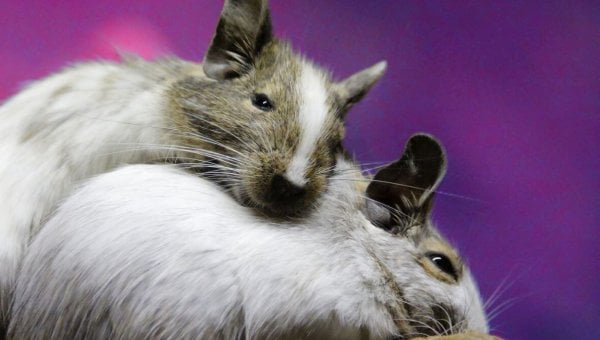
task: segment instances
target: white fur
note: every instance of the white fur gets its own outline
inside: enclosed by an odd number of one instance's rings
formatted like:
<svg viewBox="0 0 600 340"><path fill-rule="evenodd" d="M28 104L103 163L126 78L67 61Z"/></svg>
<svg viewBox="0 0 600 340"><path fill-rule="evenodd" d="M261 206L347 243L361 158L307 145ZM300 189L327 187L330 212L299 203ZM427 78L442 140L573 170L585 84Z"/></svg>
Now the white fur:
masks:
<svg viewBox="0 0 600 340"><path fill-rule="evenodd" d="M140 151L140 144L161 144L167 131L163 112L163 93L165 86L144 76L133 68L109 63L87 63L34 83L0 107L0 232L0 288L7 289L26 243L58 201L64 197L79 180L104 172L119 164L131 162L147 162L160 157L159 153L144 150ZM0 312L6 302L4 297L0 295Z"/></svg>
<svg viewBox="0 0 600 340"><path fill-rule="evenodd" d="M327 92L325 82L319 72L311 65L305 62L302 67L299 91L300 103L300 107L298 117L301 127L301 131L300 142L297 148L286 172L286 176L289 181L298 186L303 186L306 182L306 171L310 163L310 159L317 145L318 140L322 135L322 131L328 117Z"/></svg>
<svg viewBox="0 0 600 340"><path fill-rule="evenodd" d="M56 338L99 337L122 339L139 338L247 338L282 337L358 339L384 339L396 334L397 328L385 305L399 304L377 262L385 263L404 292L404 297L414 308L424 310L436 303L452 304L459 311L468 311L464 330L488 331L478 294L470 275L466 274L458 285L449 285L430 277L414 259L417 248L407 239L394 236L370 224L363 214L364 200L356 185L358 170L341 159L337 164L341 174L332 178L330 186L313 214L305 220L294 223L278 223L260 218L250 209L241 206L212 183L167 166L135 165L96 177L68 199L36 237L28 250L16 289L11 331L14 338L42 338L52 333Z"/></svg>

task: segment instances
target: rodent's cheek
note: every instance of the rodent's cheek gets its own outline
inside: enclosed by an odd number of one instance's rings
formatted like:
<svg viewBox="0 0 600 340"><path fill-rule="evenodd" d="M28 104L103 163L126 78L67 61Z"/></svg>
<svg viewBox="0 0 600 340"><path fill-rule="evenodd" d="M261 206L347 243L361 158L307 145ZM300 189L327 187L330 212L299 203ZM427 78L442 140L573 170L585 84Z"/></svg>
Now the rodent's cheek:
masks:
<svg viewBox="0 0 600 340"><path fill-rule="evenodd" d="M325 190L327 182L327 177L324 175L320 174L318 175L310 176L309 179L307 186L307 190L309 191L307 196L311 199L315 199L318 196Z"/></svg>
<svg viewBox="0 0 600 340"><path fill-rule="evenodd" d="M345 136L345 127L343 123L344 122L339 121L338 123L333 126L331 136L329 139L328 144L331 149L331 153L341 152L343 148L342 146L342 142Z"/></svg>
<svg viewBox="0 0 600 340"><path fill-rule="evenodd" d="M311 162L313 164L307 170L305 175L307 180L306 186L307 192L307 199L314 199L324 191L326 187L327 183L327 178L331 176L335 163L332 163L330 158L325 155L321 155L313 158Z"/></svg>
<svg viewBox="0 0 600 340"><path fill-rule="evenodd" d="M337 160L336 156L339 151L337 150L338 146L331 147L331 145L322 145L317 148L317 150L313 156L312 162L313 166L308 172L309 176L316 175L321 175L325 177L330 177L333 173Z"/></svg>
<svg viewBox="0 0 600 340"><path fill-rule="evenodd" d="M346 130L344 124L340 124L338 128L338 135L337 137L341 144L341 141L345 138Z"/></svg>

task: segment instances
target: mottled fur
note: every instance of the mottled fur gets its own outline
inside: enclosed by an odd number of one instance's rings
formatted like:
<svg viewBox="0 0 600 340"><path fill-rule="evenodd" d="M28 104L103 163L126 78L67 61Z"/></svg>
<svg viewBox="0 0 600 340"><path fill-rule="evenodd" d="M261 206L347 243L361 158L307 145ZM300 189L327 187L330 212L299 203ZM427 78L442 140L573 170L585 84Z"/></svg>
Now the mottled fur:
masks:
<svg viewBox="0 0 600 340"><path fill-rule="evenodd" d="M235 158L240 162L235 175L224 179L238 197L260 207L267 207L275 211L291 213L299 209L305 209L323 191L329 171L335 163L335 154L340 151L344 131L343 116L340 105L336 105L334 89L329 88L330 112L310 159L306 174L309 179L305 187L307 193L298 201L286 207L284 202L269 199L270 184L274 174L284 174L295 152L303 129L298 119L302 99L301 89L293 84L299 84L303 69L311 68L320 74L325 82L329 83L328 76L303 58L299 58L286 43L274 40L265 47L257 59L255 68L242 76L233 79L223 84L205 78L189 77L176 82L169 89L170 104L178 130L188 132L179 144L206 149ZM263 112L252 106L250 99L254 93L266 93L275 105L271 112ZM204 142L195 137L198 133L203 138L219 141L221 145L210 142Z"/></svg>
<svg viewBox="0 0 600 340"><path fill-rule="evenodd" d="M350 339L405 339L419 335L453 334L468 331L487 332L487 324L477 289L467 268L461 262L461 274L451 281L441 279L434 268L423 265L422 259L430 250L455 257L429 220L429 206L423 207L426 220L412 233L424 235L415 238L393 233L374 224L361 182L367 181L351 161L339 159L327 190L309 216L298 221L276 223L239 204L213 184L169 166L141 165L126 167L91 180L65 202L34 240L23 263L16 289L14 311L9 333L11 339L151 339L252 339L275 338ZM436 177L427 187L433 191L439 181Z"/></svg>
<svg viewBox="0 0 600 340"><path fill-rule="evenodd" d="M273 215L298 215L306 213L324 189L343 136L343 117L347 109L371 87L384 72L385 64L379 64L340 82L332 82L327 73L294 52L288 44L273 37L267 2L259 0L227 1L225 5L214 38L202 64L171 58L148 62L130 56L122 62L93 62L78 64L31 84L0 107L0 327L9 307L11 284L23 251L46 217L79 181L129 163L178 162L182 167L197 170L230 190L238 201ZM296 178L287 178L289 163L300 145L313 146L300 162L303 168L293 173ZM324 99L315 112L305 112L314 94L301 82L310 74L316 88L323 90L318 99ZM266 112L252 105L256 93L268 94L274 108ZM320 124L315 127L301 122L307 116ZM315 140L308 143L304 140L307 135ZM287 181L297 184L276 186Z"/></svg>

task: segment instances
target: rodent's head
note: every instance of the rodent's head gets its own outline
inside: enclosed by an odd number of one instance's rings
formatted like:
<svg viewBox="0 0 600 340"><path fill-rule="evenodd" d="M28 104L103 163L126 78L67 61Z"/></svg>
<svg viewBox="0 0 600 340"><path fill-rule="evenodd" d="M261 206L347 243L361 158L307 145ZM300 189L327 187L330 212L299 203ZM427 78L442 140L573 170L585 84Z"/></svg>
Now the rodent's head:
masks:
<svg viewBox="0 0 600 340"><path fill-rule="evenodd" d="M433 196L444 175L446 160L442 146L433 138L427 135L417 134L410 138L400 159L383 168L369 181L366 189L351 189L357 178L348 182L341 193L325 207L332 217L326 222L334 228L341 228L345 235L353 235L377 269L381 285L372 285L386 287L380 298L394 323L398 338L402 339L426 335L446 335L473 331L478 332L487 332L488 328L478 289L467 267L457 252L434 227L430 218ZM347 213L352 210L345 207L339 212L335 208L344 197L351 197L348 192L363 192L355 199L360 217ZM332 177L332 181L343 181L348 178L349 171L342 171L342 175Z"/></svg>
<svg viewBox="0 0 600 340"><path fill-rule="evenodd" d="M270 19L266 1L226 1L215 35L203 63L204 75L188 76L174 83L170 92L170 101L175 120L186 135L185 146L205 150L200 152L211 162L209 166L203 165L206 175L214 177L230 188L239 199L251 205L279 215L296 215L307 210L325 189L328 178L336 162L335 155L342 150L341 142L344 135L344 117L349 108L364 96L385 71L386 66L383 61L340 82L332 81L329 74L295 52L287 43L272 37Z"/></svg>

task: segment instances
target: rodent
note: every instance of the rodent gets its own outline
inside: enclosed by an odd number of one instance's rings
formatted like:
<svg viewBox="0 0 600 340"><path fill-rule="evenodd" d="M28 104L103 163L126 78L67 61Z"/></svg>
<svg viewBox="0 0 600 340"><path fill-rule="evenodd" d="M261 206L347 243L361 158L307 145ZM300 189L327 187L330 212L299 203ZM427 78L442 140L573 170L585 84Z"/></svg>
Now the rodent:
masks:
<svg viewBox="0 0 600 340"><path fill-rule="evenodd" d="M94 178L67 199L32 242L25 257L17 282L9 335L10 339L43 338L49 334L58 339L108 338L121 339L187 339L210 338L239 339L275 338L354 339L405 339L429 335L480 334L476 339L491 339L480 296L471 273L455 250L445 240L430 221L433 194L444 174L446 161L441 145L429 135L415 135L409 141L401 158L377 173L373 179L365 178L353 162L340 156L326 191L306 218L276 223L239 204L213 183L166 165L133 165Z"/></svg>
<svg viewBox="0 0 600 340"><path fill-rule="evenodd" d="M128 163L177 162L183 167L193 168L228 189L239 201L263 213L278 216L299 216L306 213L326 186L344 135L344 115L353 104L360 100L383 74L387 64L382 62L335 83L328 73L294 51L288 43L273 37L267 0L226 1L214 37L202 63L187 62L173 57L149 62L129 56L122 62L90 62L74 65L56 74L32 83L0 107L0 251L0 329L9 299L10 284L29 238L37 232L43 221L79 181Z"/></svg>

